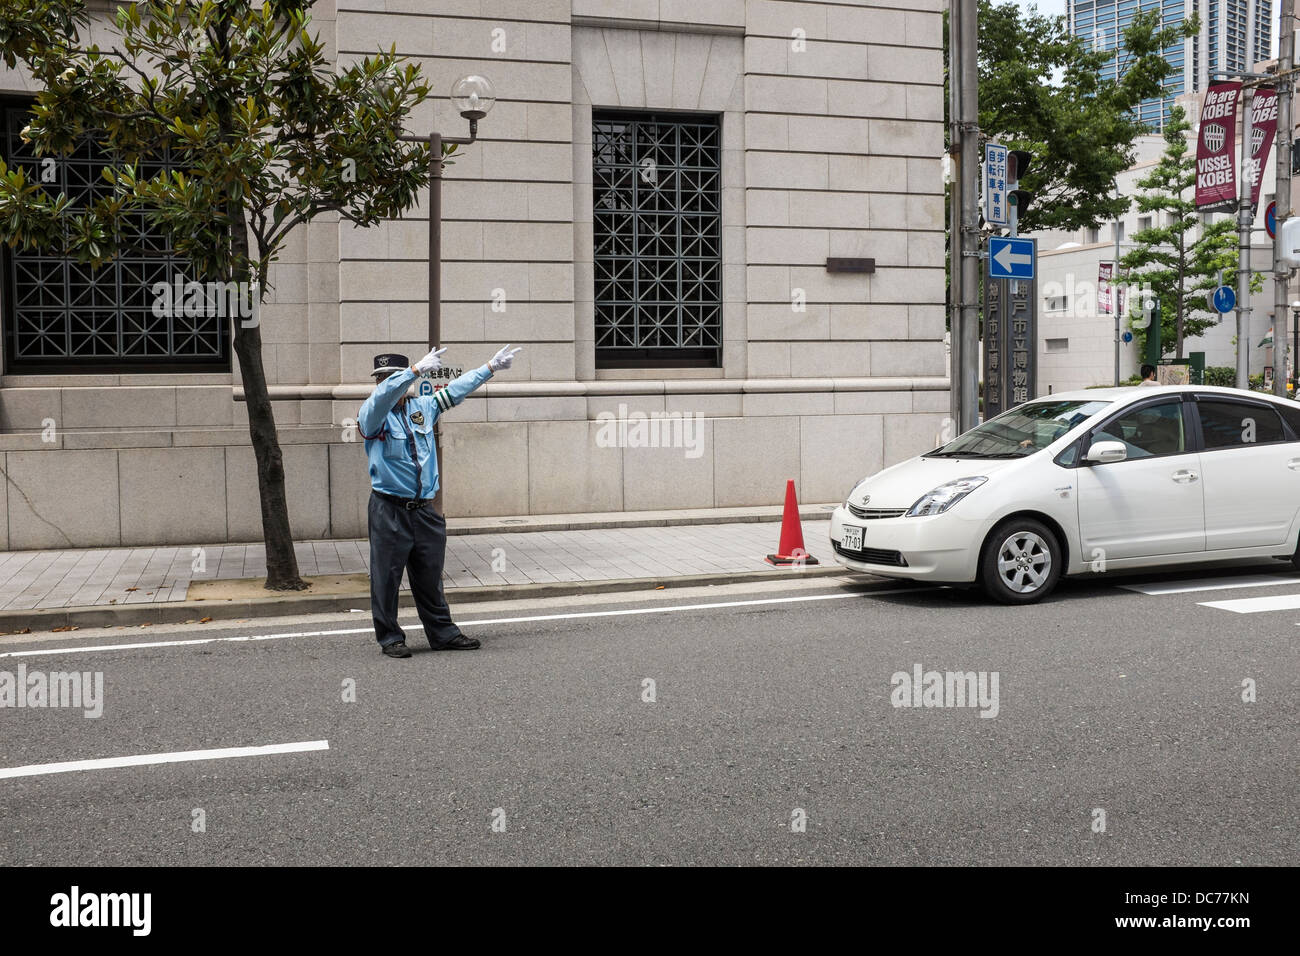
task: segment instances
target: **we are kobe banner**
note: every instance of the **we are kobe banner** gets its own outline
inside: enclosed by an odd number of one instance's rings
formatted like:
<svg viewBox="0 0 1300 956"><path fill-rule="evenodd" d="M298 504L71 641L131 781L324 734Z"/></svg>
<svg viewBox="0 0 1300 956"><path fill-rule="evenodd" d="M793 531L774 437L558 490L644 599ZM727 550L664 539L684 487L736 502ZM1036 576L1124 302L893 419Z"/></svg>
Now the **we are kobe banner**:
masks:
<svg viewBox="0 0 1300 956"><path fill-rule="evenodd" d="M1251 100L1251 155L1245 175L1250 178L1252 209L1258 206L1263 170L1277 130L1279 101L1275 89L1260 87Z"/></svg>
<svg viewBox="0 0 1300 956"><path fill-rule="evenodd" d="M1234 205L1237 200L1236 165L1234 161L1237 102L1241 92L1241 82L1227 82L1211 85L1207 90L1201 112L1197 149L1196 202L1198 209Z"/></svg>

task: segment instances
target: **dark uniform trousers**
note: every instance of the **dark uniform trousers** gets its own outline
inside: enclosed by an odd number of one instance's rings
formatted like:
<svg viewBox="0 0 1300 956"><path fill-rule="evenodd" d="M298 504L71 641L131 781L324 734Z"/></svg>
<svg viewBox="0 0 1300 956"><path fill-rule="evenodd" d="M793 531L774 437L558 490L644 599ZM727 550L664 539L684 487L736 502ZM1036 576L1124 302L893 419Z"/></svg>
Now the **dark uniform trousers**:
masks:
<svg viewBox="0 0 1300 956"><path fill-rule="evenodd" d="M432 645L444 644L462 634L453 620L443 592L442 581L446 542L445 518L435 512L431 502L413 511L372 493L368 506L371 600L376 637L381 646L406 640L398 621L398 595L403 571L407 572L412 595L427 638Z"/></svg>

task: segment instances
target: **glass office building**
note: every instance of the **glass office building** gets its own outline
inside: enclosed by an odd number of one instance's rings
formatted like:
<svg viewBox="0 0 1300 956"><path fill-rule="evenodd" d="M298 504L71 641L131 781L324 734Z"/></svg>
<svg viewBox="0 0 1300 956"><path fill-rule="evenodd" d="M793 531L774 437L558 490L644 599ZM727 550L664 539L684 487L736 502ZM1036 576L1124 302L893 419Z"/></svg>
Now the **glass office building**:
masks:
<svg viewBox="0 0 1300 956"><path fill-rule="evenodd" d="M1198 34L1166 49L1165 54L1175 71L1166 82L1167 96L1142 102L1137 109L1142 119L1157 130L1161 129L1175 96L1203 91L1214 73L1225 71L1247 71L1254 63L1272 58L1273 0L1067 0L1067 17L1072 35L1087 38L1097 49L1113 50L1120 46L1119 54L1102 69L1102 76L1113 79L1124 63L1126 52L1122 47L1123 33L1137 11L1160 9L1165 26L1175 26L1198 14L1201 26Z"/></svg>

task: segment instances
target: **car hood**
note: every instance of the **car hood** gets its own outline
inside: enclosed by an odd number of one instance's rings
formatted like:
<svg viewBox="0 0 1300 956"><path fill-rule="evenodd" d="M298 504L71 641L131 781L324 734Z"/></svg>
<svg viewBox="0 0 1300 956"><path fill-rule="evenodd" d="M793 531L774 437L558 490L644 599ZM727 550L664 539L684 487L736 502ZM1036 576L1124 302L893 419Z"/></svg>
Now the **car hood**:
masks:
<svg viewBox="0 0 1300 956"><path fill-rule="evenodd" d="M849 496L849 500L853 505L864 506L864 496L869 496L868 508L893 509L908 508L929 491L946 482L961 478L977 476L990 476L1022 463L1032 456L1016 459L946 458L914 458L888 468L868 478L855 487Z"/></svg>

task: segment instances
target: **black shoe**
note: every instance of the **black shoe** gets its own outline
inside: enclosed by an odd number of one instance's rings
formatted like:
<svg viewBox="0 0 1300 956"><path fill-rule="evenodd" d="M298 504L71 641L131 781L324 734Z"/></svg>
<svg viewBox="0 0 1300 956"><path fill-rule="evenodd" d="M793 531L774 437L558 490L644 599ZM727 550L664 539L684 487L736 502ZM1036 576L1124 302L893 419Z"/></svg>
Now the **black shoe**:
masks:
<svg viewBox="0 0 1300 956"><path fill-rule="evenodd" d="M463 633L448 641L443 643L435 644L431 642L432 649L436 651L441 650L471 650L479 648L482 644L479 640L467 637Z"/></svg>
<svg viewBox="0 0 1300 956"><path fill-rule="evenodd" d="M383 654L394 658L409 658L413 655L404 642L400 641L383 646L382 649Z"/></svg>

